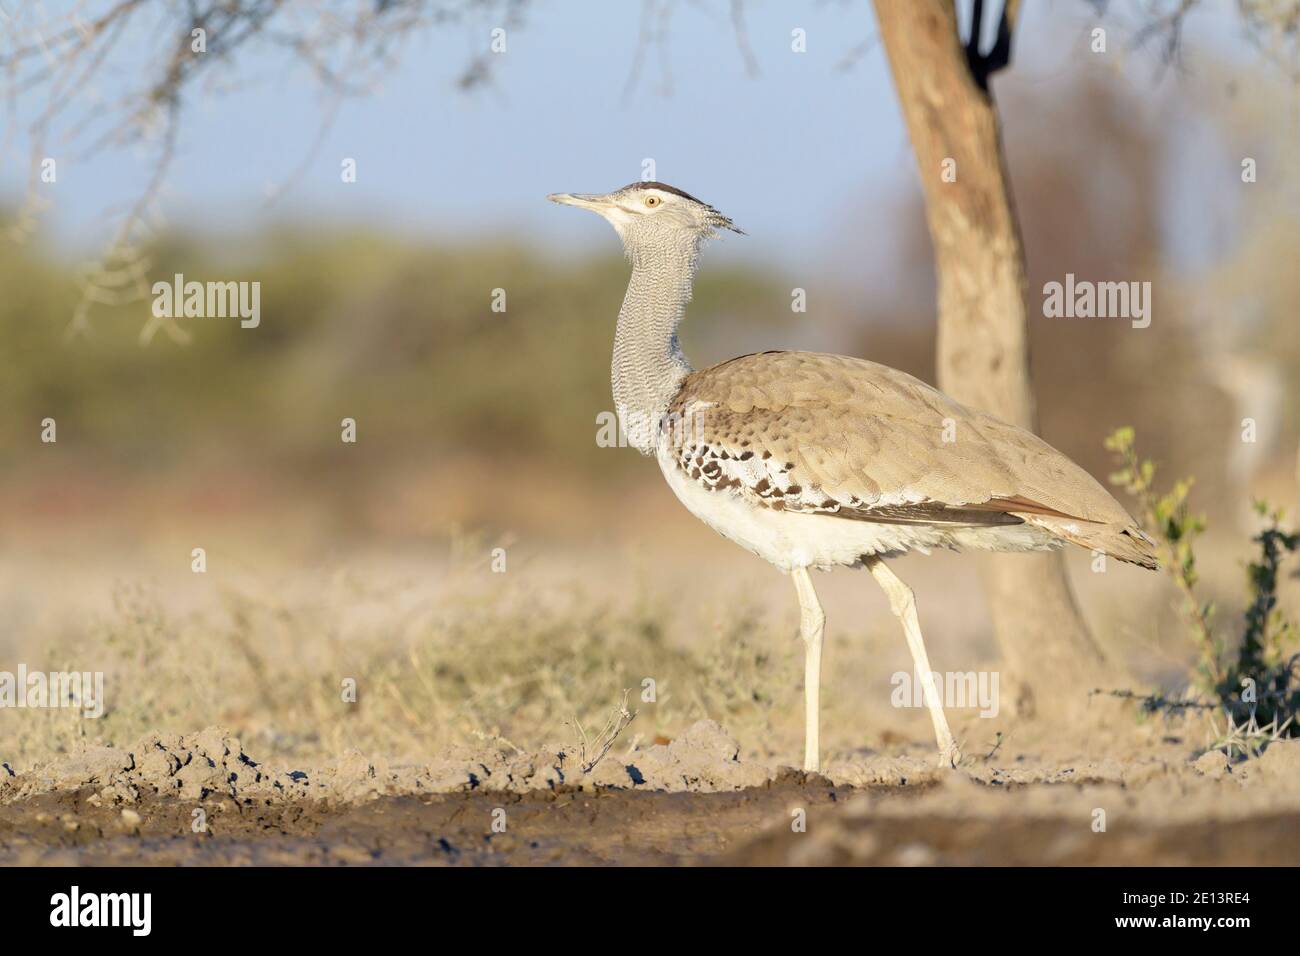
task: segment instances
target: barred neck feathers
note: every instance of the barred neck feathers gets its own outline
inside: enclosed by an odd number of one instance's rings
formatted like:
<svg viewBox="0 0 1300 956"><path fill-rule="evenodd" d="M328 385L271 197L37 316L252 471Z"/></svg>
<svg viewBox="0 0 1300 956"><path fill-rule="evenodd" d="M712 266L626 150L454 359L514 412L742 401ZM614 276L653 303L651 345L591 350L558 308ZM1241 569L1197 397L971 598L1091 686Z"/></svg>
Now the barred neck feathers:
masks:
<svg viewBox="0 0 1300 956"><path fill-rule="evenodd" d="M614 401L627 441L645 455L654 452L660 421L691 368L679 346L677 329L691 295L700 242L697 237L665 234L661 242L628 244L627 254L634 267L617 323L612 364L612 384Z"/></svg>

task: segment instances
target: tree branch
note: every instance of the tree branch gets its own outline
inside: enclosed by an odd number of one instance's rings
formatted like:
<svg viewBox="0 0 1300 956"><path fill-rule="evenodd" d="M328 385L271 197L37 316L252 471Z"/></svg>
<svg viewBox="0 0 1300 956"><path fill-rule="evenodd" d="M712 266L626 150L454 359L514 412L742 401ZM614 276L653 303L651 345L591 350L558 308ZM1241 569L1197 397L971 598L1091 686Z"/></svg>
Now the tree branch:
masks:
<svg viewBox="0 0 1300 956"><path fill-rule="evenodd" d="M13 242L25 242L36 230L39 215L48 205L41 186L40 167L56 144L76 157L134 145L152 148L154 165L144 189L115 224L106 250L85 272L80 300L66 332L70 338L89 332L91 307L130 301L124 297L145 291L146 243L152 239L159 217L158 197L177 149L183 110L198 90L219 88L216 79L237 76L246 53L272 47L283 50L307 68L332 98L311 150L318 149L342 97L365 95L389 72L396 54L389 49L418 29L475 19L508 28L517 27L530 0L185 0L77 0L67 12L50 16L41 4L27 4L14 11L0 9L0 93L8 106L0 158L21 124L29 141L27 194L14 220L0 234ZM492 57L475 56L460 81L463 88L488 81ZM129 77L122 95L109 103L93 84L105 73ZM132 33L153 37L151 49L126 49L121 40ZM178 341L181 329L150 322L141 336L147 342L160 327ZM193 31L203 29L204 47L195 50ZM289 181L299 179L305 163L296 166Z"/></svg>

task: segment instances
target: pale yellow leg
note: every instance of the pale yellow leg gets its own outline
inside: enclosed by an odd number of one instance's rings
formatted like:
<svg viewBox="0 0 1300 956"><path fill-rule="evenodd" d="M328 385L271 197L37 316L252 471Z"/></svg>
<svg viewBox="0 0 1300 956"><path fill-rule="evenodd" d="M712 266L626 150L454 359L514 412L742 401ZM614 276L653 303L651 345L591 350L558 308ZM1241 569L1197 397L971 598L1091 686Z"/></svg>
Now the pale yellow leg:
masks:
<svg viewBox="0 0 1300 956"><path fill-rule="evenodd" d="M939 766L956 767L961 755L948 725L942 706L942 702L925 649L917 615L914 595L911 589L887 567L884 561L877 557L869 556L864 559L864 564L887 595L893 612L901 621L914 662L916 673L922 684L924 698L932 720L939 750Z"/></svg>
<svg viewBox="0 0 1300 956"><path fill-rule="evenodd" d="M822 642L824 634L825 616L817 597L808 571L802 567L791 572L801 608L800 635L805 645L805 752L804 771L815 772L820 770L819 753L819 692Z"/></svg>

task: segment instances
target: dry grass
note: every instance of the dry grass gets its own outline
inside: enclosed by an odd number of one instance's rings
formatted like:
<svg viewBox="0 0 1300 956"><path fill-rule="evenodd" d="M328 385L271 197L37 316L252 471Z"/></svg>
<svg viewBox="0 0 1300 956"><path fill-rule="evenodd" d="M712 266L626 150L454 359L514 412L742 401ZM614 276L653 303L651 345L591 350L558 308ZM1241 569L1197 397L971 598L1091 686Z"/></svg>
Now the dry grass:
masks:
<svg viewBox="0 0 1300 956"><path fill-rule="evenodd" d="M521 747L580 743L578 725L601 726L624 689L630 688L642 736L671 737L700 716L714 717L752 741L767 740L775 711L791 719L800 715L795 641L742 608L711 628L692 629L690 642L668 641L662 626L672 602L662 598L596 601L579 588L554 589L500 575L465 574L475 582L451 579L437 596L417 587L369 584L341 574L320 592L291 597L247 590L226 590L217 606L182 612L167 595L135 586L118 590L113 611L81 634L44 635L24 659L30 669L103 670L107 703L103 717L88 721L72 710L11 710L0 725L0 757L21 768L86 742L127 745L149 730L192 731L216 723L233 729L265 754L313 762L352 748L414 762L458 745L481 746L485 739ZM654 681L654 701L643 702L643 681ZM355 703L344 700L348 680L355 681Z"/></svg>
<svg viewBox="0 0 1300 956"><path fill-rule="evenodd" d="M292 561L253 553L249 529L233 526L209 575L86 557L79 572L43 573L41 563L10 567L11 626L0 669L103 671L107 701L104 717L88 721L69 710L0 710L0 759L20 770L87 742L128 746L147 732L189 733L216 723L240 735L251 753L310 766L333 761L350 747L395 762L423 763L451 748L582 746L580 726L598 732L627 689L636 718L609 753L677 736L698 718L717 719L737 738L747 759L798 765L803 742L802 661L795 603L780 575L727 548L688 550L663 522L631 548L628 534L611 532L598 548L538 547L533 533L511 546L508 573L493 574L488 556L497 537L454 535L444 548L409 553L334 549L341 571L306 557L326 550L312 544ZM832 621L823 673L822 730L824 759L853 759L862 752L928 754L933 740L924 708L894 708L890 675L911 666L899 627L867 577L842 571L819 582ZM974 581L953 578L954 561L919 559L903 570L925 600L922 615L932 659L942 668L968 671L1000 667L978 625ZM1110 581L1091 595L1090 612L1109 644L1130 654L1158 634L1147 613L1152 597L1117 590ZM1028 732L1005 706L995 720L979 719L976 709L950 709L949 718L970 753L990 751L1001 732L1013 738L1004 750L1031 746ZM1120 738L1147 738L1128 711L1112 701L1090 705ZM1167 628L1167 672L1184 676L1194 649ZM90 612L73 601L106 586L110 573L129 583ZM1058 691L1085 697L1092 688L1063 684ZM355 682L356 702L344 701L345 680ZM1075 735L1096 744L1092 721ZM654 680L654 700L644 697L645 680Z"/></svg>

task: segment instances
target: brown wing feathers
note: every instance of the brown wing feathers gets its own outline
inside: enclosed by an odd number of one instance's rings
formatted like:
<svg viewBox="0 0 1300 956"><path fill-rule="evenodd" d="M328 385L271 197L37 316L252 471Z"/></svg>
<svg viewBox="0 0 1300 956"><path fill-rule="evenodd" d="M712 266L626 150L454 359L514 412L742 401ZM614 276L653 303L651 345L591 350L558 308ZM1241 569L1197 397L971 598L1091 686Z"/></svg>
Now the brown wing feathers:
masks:
<svg viewBox="0 0 1300 956"><path fill-rule="evenodd" d="M741 357L689 375L668 411L675 421L688 423L677 431L673 449L679 468L708 488L742 495L762 507L885 523L984 526L1032 522L1065 539L1147 567L1154 567L1154 548L1122 506L1085 471L1037 437L979 411L970 410L907 374L857 358L801 352L765 352Z"/></svg>

